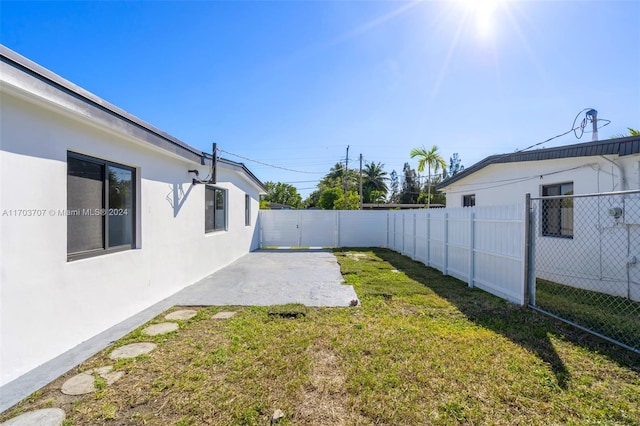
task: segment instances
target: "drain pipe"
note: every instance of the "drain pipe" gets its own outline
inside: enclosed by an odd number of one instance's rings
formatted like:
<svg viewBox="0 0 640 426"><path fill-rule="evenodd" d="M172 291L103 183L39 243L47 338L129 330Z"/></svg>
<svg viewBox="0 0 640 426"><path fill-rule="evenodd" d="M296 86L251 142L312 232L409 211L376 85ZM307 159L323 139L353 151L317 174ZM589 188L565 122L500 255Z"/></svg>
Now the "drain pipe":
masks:
<svg viewBox="0 0 640 426"><path fill-rule="evenodd" d="M627 236L627 260L626 264L627 280L627 297L630 301L631 297L631 277L630 271L631 267L637 263L636 257L631 255L630 240L630 228L629 224L625 221L624 225L625 225ZM604 156L600 156L611 163L618 169L620 175L621 187L622 192L627 189L626 180L624 174L624 170L622 166L614 161L609 159ZM622 201L623 211L625 211L626 205L625 206L626 196L622 196Z"/></svg>
<svg viewBox="0 0 640 426"><path fill-rule="evenodd" d="M625 176L623 167L619 164L612 160L605 157L606 156L601 156L603 159L613 164L618 170L620 178L621 185L621 189L619 190L623 191L627 189L627 184ZM612 188L613 191L616 188Z"/></svg>

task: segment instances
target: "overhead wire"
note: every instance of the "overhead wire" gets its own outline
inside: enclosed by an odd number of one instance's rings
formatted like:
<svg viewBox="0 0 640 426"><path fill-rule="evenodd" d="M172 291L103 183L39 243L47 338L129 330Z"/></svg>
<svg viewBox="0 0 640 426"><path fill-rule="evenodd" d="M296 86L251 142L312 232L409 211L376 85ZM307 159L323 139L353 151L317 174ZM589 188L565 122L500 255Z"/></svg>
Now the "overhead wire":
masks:
<svg viewBox="0 0 640 426"><path fill-rule="evenodd" d="M238 154L234 153L218 148L218 151L249 161L269 167L275 168L283 170L297 173L310 174L325 174L325 172L317 172L305 171L297 170L281 166L271 164L258 160L252 159L248 157Z"/></svg>
<svg viewBox="0 0 640 426"><path fill-rule="evenodd" d="M447 194L469 193L467 192L471 191L491 189L495 188L519 183L530 180L537 179L541 179L546 176L549 176L569 171L575 170L586 167L590 167L594 165L594 163L590 163L574 167L561 170L528 176L517 178L509 179L509 182L505 182L494 185L482 187L472 188L466 190L460 191L446 191ZM488 181L481 184L488 184L501 182L503 181ZM473 185L472 183L467 185Z"/></svg>

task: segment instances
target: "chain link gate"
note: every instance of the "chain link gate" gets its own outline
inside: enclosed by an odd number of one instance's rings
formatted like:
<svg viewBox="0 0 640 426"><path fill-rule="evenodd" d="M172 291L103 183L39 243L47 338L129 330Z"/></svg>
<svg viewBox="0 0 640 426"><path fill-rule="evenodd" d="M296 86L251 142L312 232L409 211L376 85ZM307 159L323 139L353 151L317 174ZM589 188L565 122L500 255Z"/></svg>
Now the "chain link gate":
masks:
<svg viewBox="0 0 640 426"><path fill-rule="evenodd" d="M527 209L530 213L529 230L529 306L636 352L640 352L640 191L626 191L622 192L585 195L562 195L533 198L527 197ZM559 184L556 192L562 194L573 193L571 185L564 190Z"/></svg>

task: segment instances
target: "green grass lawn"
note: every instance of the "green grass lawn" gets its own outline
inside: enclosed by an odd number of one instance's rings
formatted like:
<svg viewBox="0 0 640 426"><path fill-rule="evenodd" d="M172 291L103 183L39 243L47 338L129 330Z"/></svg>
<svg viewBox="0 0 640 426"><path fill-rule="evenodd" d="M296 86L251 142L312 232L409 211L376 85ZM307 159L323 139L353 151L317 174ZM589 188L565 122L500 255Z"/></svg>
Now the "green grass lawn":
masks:
<svg viewBox="0 0 640 426"><path fill-rule="evenodd" d="M289 425L495 425L563 425L567 424L640 425L640 356L526 308L513 305L386 249L335 250L347 284L354 285L362 304L352 308L306 308L302 306L199 308L197 316L180 324L179 331L149 339L136 330L113 346L139 341L152 341L158 344L156 351L129 361L118 361L115 368L126 373L121 380L83 397L65 397L58 391L64 380L80 371L114 363L108 359L112 346L22 402L11 411L0 417L0 421L36 407L57 406L67 411L67 425L107 424L158 425L267 425L274 410L281 409L286 415L278 424ZM239 314L226 321L213 321L210 316L222 310L235 310ZM152 322L162 322L164 314Z"/></svg>
<svg viewBox="0 0 640 426"><path fill-rule="evenodd" d="M594 331L619 341L628 346L640 349L640 303L625 298L568 286L541 279L536 279L536 306L544 310Z"/></svg>

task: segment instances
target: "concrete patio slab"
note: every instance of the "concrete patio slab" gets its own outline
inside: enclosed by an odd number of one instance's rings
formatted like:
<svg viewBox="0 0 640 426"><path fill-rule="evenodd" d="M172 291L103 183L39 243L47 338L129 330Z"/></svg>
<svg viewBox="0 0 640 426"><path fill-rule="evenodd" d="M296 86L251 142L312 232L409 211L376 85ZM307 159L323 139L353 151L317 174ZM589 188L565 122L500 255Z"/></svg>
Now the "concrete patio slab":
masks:
<svg viewBox="0 0 640 426"><path fill-rule="evenodd" d="M352 286L343 284L343 280L336 258L330 251L320 250L262 250L250 253L228 266L179 292L171 298L176 305L191 306L222 306L226 305L263 306L297 303L317 307L342 307L350 306L353 300L357 300L357 296Z"/></svg>
<svg viewBox="0 0 640 426"><path fill-rule="evenodd" d="M352 286L344 285L339 266L335 257L329 250L263 250L249 253L227 267L167 298L93 337L2 387L0 394L0 412L5 411L26 396L60 376L143 324L174 306L274 305L293 303L300 303L308 306L347 307L358 298Z"/></svg>

